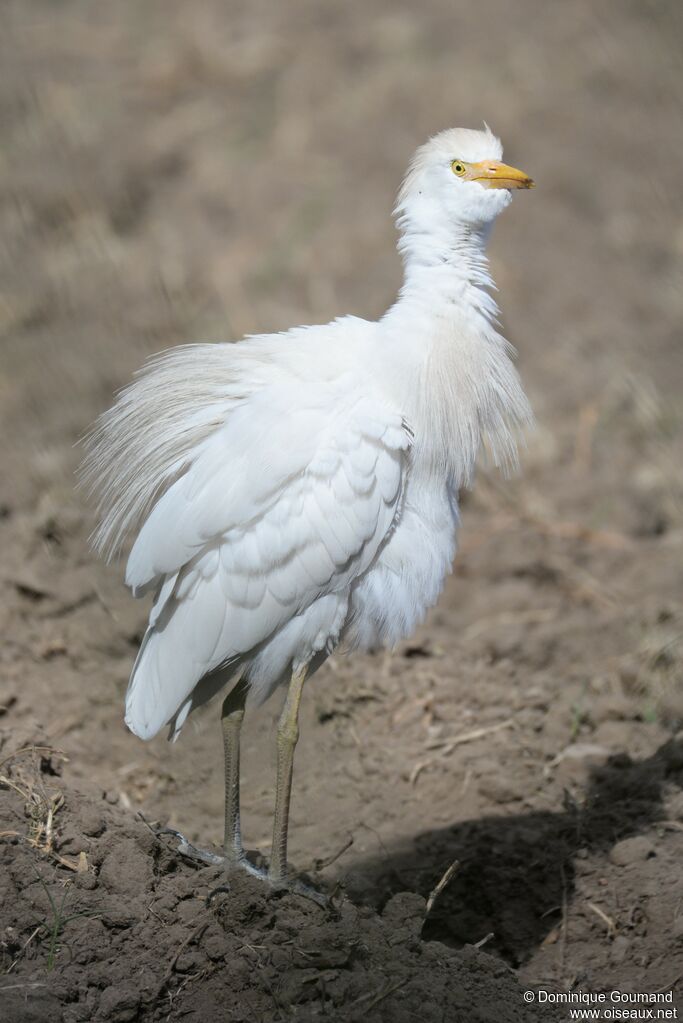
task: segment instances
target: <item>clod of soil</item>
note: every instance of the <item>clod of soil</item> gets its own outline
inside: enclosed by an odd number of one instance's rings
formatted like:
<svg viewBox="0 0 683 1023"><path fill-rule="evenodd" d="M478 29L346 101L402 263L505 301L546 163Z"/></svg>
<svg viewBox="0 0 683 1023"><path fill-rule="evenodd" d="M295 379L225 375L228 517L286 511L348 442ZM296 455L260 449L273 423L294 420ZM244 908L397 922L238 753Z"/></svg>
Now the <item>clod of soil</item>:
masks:
<svg viewBox="0 0 683 1023"><path fill-rule="evenodd" d="M338 909L324 910L303 898L274 892L253 877L239 874L230 881L230 892L216 896L207 907L206 896L222 879L217 868L198 869L179 858L164 838L157 838L146 824L103 800L99 803L61 784L57 795L43 773L32 774L24 767L8 776L0 796L0 878L3 909L0 994L3 1023L133 1023L178 1019L202 1023L219 1018L239 1022L280 1019L441 1023L445 1019L523 1023L554 1018L526 1004L514 973L500 960L472 946L458 950L421 938L426 914L425 899L405 891L391 896L382 913L344 901ZM47 825L36 811L42 807L53 813Z"/></svg>

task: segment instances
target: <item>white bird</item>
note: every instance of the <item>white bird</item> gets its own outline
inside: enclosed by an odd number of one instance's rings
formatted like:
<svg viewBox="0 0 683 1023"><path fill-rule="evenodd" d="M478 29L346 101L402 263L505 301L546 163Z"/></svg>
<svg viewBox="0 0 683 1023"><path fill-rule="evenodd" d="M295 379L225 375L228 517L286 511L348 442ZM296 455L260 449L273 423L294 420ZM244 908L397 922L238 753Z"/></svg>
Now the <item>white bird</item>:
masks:
<svg viewBox="0 0 683 1023"><path fill-rule="evenodd" d="M276 887L296 886L287 871L287 830L299 704L304 683L337 646L368 651L407 638L438 598L454 559L459 489L470 483L480 445L486 443L497 465L515 464L517 431L532 415L511 358L514 350L496 329L497 306L491 297L486 245L494 219L511 201L511 190L534 185L525 173L501 163L502 144L487 130L451 129L438 134L417 151L400 190L395 211L406 275L398 298L377 323L354 317L228 343L186 345L154 357L95 427L84 469L86 481L99 493L101 521L93 543L110 558L130 531L137 533L126 568L126 582L136 597L153 590L154 604L126 694L126 724L137 736L149 740L167 723L175 739L191 711L233 682L222 708L226 776L225 865L255 870L244 855L239 821L239 737L246 699L260 704L282 683L289 686L277 733L277 777L272 851L267 876Z"/></svg>

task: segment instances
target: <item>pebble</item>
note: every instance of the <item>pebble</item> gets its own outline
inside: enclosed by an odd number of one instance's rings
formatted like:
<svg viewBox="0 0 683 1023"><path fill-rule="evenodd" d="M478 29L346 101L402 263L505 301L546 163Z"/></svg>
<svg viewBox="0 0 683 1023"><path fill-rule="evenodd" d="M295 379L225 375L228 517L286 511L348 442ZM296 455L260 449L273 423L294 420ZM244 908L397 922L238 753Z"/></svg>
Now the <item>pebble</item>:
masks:
<svg viewBox="0 0 683 1023"><path fill-rule="evenodd" d="M77 887L84 890L94 890L98 885L98 881L96 876L92 872L88 871L88 872L77 873L74 878L74 882Z"/></svg>
<svg viewBox="0 0 683 1023"><path fill-rule="evenodd" d="M132 990L129 982L117 985L113 985L105 990L100 999L98 1015L106 1020L110 1020L114 1023L128 1023L136 1018L140 1004L140 997L137 991Z"/></svg>
<svg viewBox="0 0 683 1023"><path fill-rule="evenodd" d="M84 835L91 837L98 837L105 831L106 827L105 821L100 813L86 806L83 810L80 822L80 828Z"/></svg>
<svg viewBox="0 0 683 1023"><path fill-rule="evenodd" d="M610 853L610 858L611 862L618 866L625 866L634 863L643 861L656 854L655 848L650 839L644 836L638 836L626 839L616 844L612 849Z"/></svg>
<svg viewBox="0 0 683 1023"><path fill-rule="evenodd" d="M422 929L426 911L426 903L423 897L415 893L403 892L395 895L388 901L382 913L382 918L393 928L406 927L412 934L419 935Z"/></svg>
<svg viewBox="0 0 683 1023"><path fill-rule="evenodd" d="M177 905L179 900L176 894L172 892L162 896L151 904L151 909L157 914L161 914L173 911Z"/></svg>
<svg viewBox="0 0 683 1023"><path fill-rule="evenodd" d="M589 711L589 717L595 726L605 721L621 721L633 719L634 715L633 703L624 696L617 694L612 694L596 699L592 704Z"/></svg>
<svg viewBox="0 0 683 1023"><path fill-rule="evenodd" d="M631 946L629 939L622 935L618 935L614 940L611 946L610 953L610 957L613 963L617 964L623 962Z"/></svg>
<svg viewBox="0 0 683 1023"><path fill-rule="evenodd" d="M198 949L189 949L182 953L178 958L175 964L175 971L181 973L191 973L205 965L206 958L203 952Z"/></svg>
<svg viewBox="0 0 683 1023"><path fill-rule="evenodd" d="M498 804L507 804L523 797L519 789L507 781L499 777L484 777L477 782L480 794Z"/></svg>
<svg viewBox="0 0 683 1023"><path fill-rule="evenodd" d="M205 951L209 958L215 961L224 958L230 950L230 943L226 938L225 933L213 924L205 933L203 937L202 944Z"/></svg>
<svg viewBox="0 0 683 1023"><path fill-rule="evenodd" d="M195 921L199 912L203 908L204 904L201 900L194 898L189 898L180 902L176 909L176 918L186 923L190 923Z"/></svg>
<svg viewBox="0 0 683 1023"><path fill-rule="evenodd" d="M145 893L152 880L153 875L151 861L132 838L122 837L109 846L99 871L99 882L110 890L127 898Z"/></svg>
<svg viewBox="0 0 683 1023"><path fill-rule="evenodd" d="M83 851L87 852L90 844L87 838L81 834L72 826L68 826L61 834L58 841L58 849L60 853L68 855L77 855Z"/></svg>

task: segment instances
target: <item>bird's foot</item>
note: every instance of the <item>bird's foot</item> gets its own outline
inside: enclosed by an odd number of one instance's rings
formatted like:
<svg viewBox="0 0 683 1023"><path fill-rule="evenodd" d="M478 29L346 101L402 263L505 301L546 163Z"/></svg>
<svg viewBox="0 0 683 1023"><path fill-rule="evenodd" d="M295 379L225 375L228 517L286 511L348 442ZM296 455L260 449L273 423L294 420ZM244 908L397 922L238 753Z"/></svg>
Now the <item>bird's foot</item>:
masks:
<svg viewBox="0 0 683 1023"><path fill-rule="evenodd" d="M242 871L253 877L266 882L268 879L266 870L249 859L244 851L240 850L239 852L223 859L223 864L225 876L225 881L209 892L207 896L207 906L218 894L227 893L231 890L231 886L229 882L230 876L236 871Z"/></svg>
<svg viewBox="0 0 683 1023"><path fill-rule="evenodd" d="M332 897L320 892L316 889L297 878L288 878L280 880L274 880L266 875L266 878L275 891L289 891L290 893L299 895L309 900L326 909L337 909Z"/></svg>
<svg viewBox="0 0 683 1023"><path fill-rule="evenodd" d="M178 842L176 850L180 855L190 860L207 865L216 866L222 866L225 860L224 856L197 847L190 843L180 831L167 827L156 827L151 825L142 817L143 821L150 829L157 838L166 835L173 836Z"/></svg>
<svg viewBox="0 0 683 1023"><path fill-rule="evenodd" d="M222 894L228 894L231 890L231 886L229 882L230 875L237 870L241 870L248 874L261 880L267 880L267 874L265 870L253 863L247 857L243 850L240 854L227 858L223 857L223 863L225 874L225 880L220 884L208 892L206 899L206 904L208 907L217 895Z"/></svg>
<svg viewBox="0 0 683 1023"><path fill-rule="evenodd" d="M242 850L229 858L195 846L178 830L168 827L153 826L140 814L139 816L156 837L171 836L177 841L176 852L188 860L205 865L225 867L226 880L211 890L206 897L208 906L217 895L230 892L229 875L236 870L241 870L265 883L275 892L289 892L305 898L326 909L338 909L333 896L326 895L296 877L272 878L266 868L254 864Z"/></svg>
<svg viewBox="0 0 683 1023"><path fill-rule="evenodd" d="M238 858L225 861L226 875L225 881L210 891L207 897L208 906L218 894L231 892L230 877L234 871L241 870L263 882L275 893L281 893L288 892L305 898L326 909L337 909L336 905L331 897L320 892L310 885L295 877L288 877L281 879L275 879L270 876L267 870L253 863L244 855Z"/></svg>

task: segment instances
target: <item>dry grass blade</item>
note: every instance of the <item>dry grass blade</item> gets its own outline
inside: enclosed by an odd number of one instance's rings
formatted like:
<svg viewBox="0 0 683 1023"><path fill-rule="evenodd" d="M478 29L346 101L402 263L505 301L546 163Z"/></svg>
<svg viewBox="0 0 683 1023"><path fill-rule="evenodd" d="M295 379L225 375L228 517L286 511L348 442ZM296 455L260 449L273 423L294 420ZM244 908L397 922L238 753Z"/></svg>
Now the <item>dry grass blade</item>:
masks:
<svg viewBox="0 0 683 1023"><path fill-rule="evenodd" d="M679 973L669 982L656 990L652 993L659 994L666 992L671 991L674 987L683 977L683 973Z"/></svg>
<svg viewBox="0 0 683 1023"><path fill-rule="evenodd" d="M441 750L441 755L444 756L448 755L457 747L463 744L471 742L514 726L514 719L508 719L491 726L481 727L455 737L433 740L427 744L427 749Z"/></svg>
<svg viewBox="0 0 683 1023"><path fill-rule="evenodd" d="M554 621L558 616L558 609L554 608L534 608L518 612L505 612L489 617L480 618L462 632L463 642L469 642L480 636L484 636L496 629L511 626L538 625Z"/></svg>
<svg viewBox="0 0 683 1023"><path fill-rule="evenodd" d="M606 925L608 937L612 938L616 935L617 929L616 925L612 919L601 909L592 902L587 902L587 907L598 916Z"/></svg>
<svg viewBox="0 0 683 1023"><path fill-rule="evenodd" d="M488 489L490 503L499 503L507 507L517 519L527 524L543 535L553 538L576 540L607 549L626 550L633 548L633 543L629 537L619 532L591 528L580 522L562 520L555 514L542 511L544 503L539 494L528 485L522 490L505 486L491 474L482 475L480 487L480 497L484 498Z"/></svg>
<svg viewBox="0 0 683 1023"><path fill-rule="evenodd" d="M427 749L437 751L435 755L427 757L416 762L412 768L408 780L410 785L414 786L423 771L440 760L450 755L458 746L475 741L495 733L514 726L514 719L508 719L495 725L479 728L455 737L434 739L425 744Z"/></svg>
<svg viewBox="0 0 683 1023"><path fill-rule="evenodd" d="M439 757L429 757L414 764L409 776L409 785L414 786L423 770L431 764L437 761Z"/></svg>
<svg viewBox="0 0 683 1023"><path fill-rule="evenodd" d="M40 760L46 757L56 757L63 761L67 759L61 751L47 745L29 745L5 756L1 763L8 766L5 773L0 774L0 784L14 791L23 801L29 822L27 835L12 830L0 833L0 838L18 838L26 842L40 853L50 857L68 869L78 873L88 869L87 862L82 856L77 860L71 860L59 855L54 848L55 817L64 805L64 797L60 789L48 791L41 771ZM34 757L33 763L27 766L25 762L16 764L10 763L25 758L29 755Z"/></svg>
<svg viewBox="0 0 683 1023"><path fill-rule="evenodd" d="M13 990L34 990L47 987L46 983L38 982L28 982L26 983L20 983L9 985L4 985L0 987L0 993Z"/></svg>
<svg viewBox="0 0 683 1023"><path fill-rule="evenodd" d="M56 756L64 761L68 760L62 751L50 746L29 745L7 755L0 761L0 766L4 766L9 761L30 753L34 754L38 753L42 754L46 754L50 756Z"/></svg>

